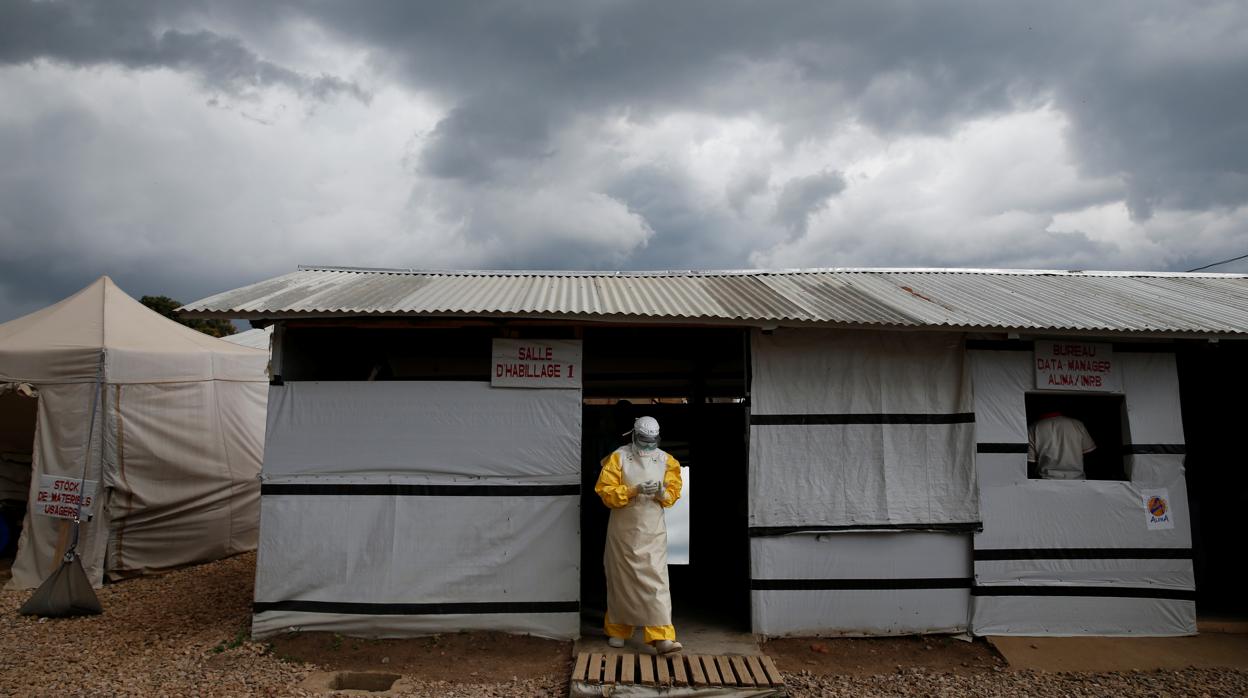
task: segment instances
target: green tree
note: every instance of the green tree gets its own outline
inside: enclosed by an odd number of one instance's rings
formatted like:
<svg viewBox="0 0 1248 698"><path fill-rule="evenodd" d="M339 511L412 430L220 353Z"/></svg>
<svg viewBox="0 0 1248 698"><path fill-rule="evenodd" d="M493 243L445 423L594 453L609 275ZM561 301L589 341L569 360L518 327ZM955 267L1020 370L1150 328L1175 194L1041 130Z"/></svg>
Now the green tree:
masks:
<svg viewBox="0 0 1248 698"><path fill-rule="evenodd" d="M215 337L222 337L234 334L237 330L228 320L214 319L182 318L176 311L183 303L166 296L145 296L140 297L140 302L145 306L163 316L208 335Z"/></svg>

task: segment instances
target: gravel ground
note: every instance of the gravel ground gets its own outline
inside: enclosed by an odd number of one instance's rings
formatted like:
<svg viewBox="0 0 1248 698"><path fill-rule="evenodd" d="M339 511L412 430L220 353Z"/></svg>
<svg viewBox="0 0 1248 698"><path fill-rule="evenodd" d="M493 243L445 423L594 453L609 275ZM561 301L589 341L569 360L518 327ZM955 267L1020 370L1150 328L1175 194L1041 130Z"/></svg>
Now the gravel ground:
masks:
<svg viewBox="0 0 1248 698"><path fill-rule="evenodd" d="M247 640L255 560L253 553L160 575L125 581L97 590L105 612L102 616L71 619L38 619L17 614L17 608L29 598L30 591L0 591L0 696L166 696L177 697L238 696L324 696L333 694L300 686L321 667L279 659L268 644ZM566 694L566 675L484 684L457 684L404 677L388 695L423 696L556 696Z"/></svg>
<svg viewBox="0 0 1248 698"><path fill-rule="evenodd" d="M1149 696L1188 696L1195 698L1248 695L1248 672L1216 669L1191 669L1180 671L1136 672L1097 674L1014 672L1006 670L984 674L957 675L952 673L910 669L890 675L866 676L818 676L804 672L784 675L792 696L972 696L976 697L1025 696L1040 698Z"/></svg>
<svg viewBox="0 0 1248 698"><path fill-rule="evenodd" d="M327 696L309 687L326 668L279 658L269 645L247 640L255 557L245 555L157 576L110 585L98 592L106 614L91 618L43 620L22 616L15 611L29 596L29 591L0 591L0 694L16 696L81 695L136 696ZM896 696L909 695L1010 696L1236 696L1248 695L1248 672L1213 669L1105 674L1045 674L1004 670L962 675L924 669L899 669L894 673L872 676L818 675L803 671L786 675L793 696ZM550 676L482 684L441 682L404 676L387 695L426 696L566 696L566 675L561 672Z"/></svg>

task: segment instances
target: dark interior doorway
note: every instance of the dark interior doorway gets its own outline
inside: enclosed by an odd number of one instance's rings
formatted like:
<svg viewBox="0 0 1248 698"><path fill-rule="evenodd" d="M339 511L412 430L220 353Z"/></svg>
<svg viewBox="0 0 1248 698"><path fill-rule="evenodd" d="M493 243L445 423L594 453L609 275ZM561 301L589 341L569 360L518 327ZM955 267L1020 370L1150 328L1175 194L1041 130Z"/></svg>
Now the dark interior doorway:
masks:
<svg viewBox="0 0 1248 698"><path fill-rule="evenodd" d="M1248 597L1244 592L1243 538L1248 531L1242 513L1248 510L1248 468L1244 466L1245 454L1243 432L1248 420L1248 405L1240 397L1248 388L1248 342L1196 343L1181 345L1178 356L1182 413L1186 447L1185 468L1191 519L1198 613L1205 615L1248 617Z"/></svg>
<svg viewBox="0 0 1248 698"><path fill-rule="evenodd" d="M0 393L0 565L7 567L16 555L16 549L26 511L32 468L32 457L37 417L37 398L26 396L14 391Z"/></svg>
<svg viewBox="0 0 1248 698"><path fill-rule="evenodd" d="M690 469L690 563L669 566L673 608L679 637L681 619L695 619L701 624L746 631L750 629L747 501L748 471L747 335L744 330L692 328L603 328L584 331L585 362L582 471L581 590L583 621L587 631L600 628L606 605L602 559L609 512L593 491L602 459L628 440L622 434L630 429L634 418L647 415L657 418L662 428L661 447Z"/></svg>

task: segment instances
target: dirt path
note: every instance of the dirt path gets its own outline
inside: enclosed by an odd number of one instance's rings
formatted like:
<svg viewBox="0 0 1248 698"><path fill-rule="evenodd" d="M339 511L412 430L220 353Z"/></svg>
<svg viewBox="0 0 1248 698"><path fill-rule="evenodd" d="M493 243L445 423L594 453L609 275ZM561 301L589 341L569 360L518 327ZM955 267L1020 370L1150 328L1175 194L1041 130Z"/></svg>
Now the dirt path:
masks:
<svg viewBox="0 0 1248 698"><path fill-rule="evenodd" d="M1005 667L1005 662L993 648L982 640L968 642L945 636L908 636L893 638L857 638L783 639L767 642L762 649L774 659L781 671L795 673L804 671L820 675L846 675L859 676L895 673L899 670L918 668L926 670L959 674L985 673Z"/></svg>

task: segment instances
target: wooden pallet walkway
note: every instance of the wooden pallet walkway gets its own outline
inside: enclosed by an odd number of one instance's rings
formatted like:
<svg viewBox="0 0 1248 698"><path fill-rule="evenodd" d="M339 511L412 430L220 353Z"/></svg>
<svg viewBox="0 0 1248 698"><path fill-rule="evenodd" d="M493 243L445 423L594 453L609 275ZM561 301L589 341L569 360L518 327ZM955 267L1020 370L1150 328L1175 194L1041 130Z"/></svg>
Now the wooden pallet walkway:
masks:
<svg viewBox="0 0 1248 698"><path fill-rule="evenodd" d="M615 684L719 688L726 687L747 687L785 689L782 676L769 656L760 656L676 654L664 656L630 653L593 653L581 652L575 660L571 681L594 685Z"/></svg>

